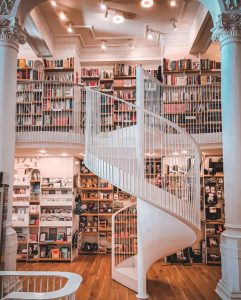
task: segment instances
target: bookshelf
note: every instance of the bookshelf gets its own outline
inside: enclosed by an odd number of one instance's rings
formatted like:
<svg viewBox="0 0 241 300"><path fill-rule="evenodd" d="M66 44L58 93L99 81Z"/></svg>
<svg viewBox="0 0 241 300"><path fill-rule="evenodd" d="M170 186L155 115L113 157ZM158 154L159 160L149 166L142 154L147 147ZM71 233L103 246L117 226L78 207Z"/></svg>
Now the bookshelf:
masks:
<svg viewBox="0 0 241 300"><path fill-rule="evenodd" d="M203 248L203 252L205 255L205 260L207 264L214 265L221 265L220 240L221 233L224 231L224 223L225 219L224 208L224 180L223 167L222 156L206 156L204 160L204 170L201 182L201 189L202 193L201 197L203 212L203 223L204 231Z"/></svg>
<svg viewBox="0 0 241 300"><path fill-rule="evenodd" d="M13 195L14 199L13 206L13 218L12 216L13 226L17 233L18 246L17 253L17 260L20 261L73 261L77 254L78 233L76 220L73 214L74 198L73 177L52 177L50 178L42 177L39 169L30 167L24 168L24 158L23 165L19 164L19 168L15 170L15 174L13 190Z"/></svg>
<svg viewBox="0 0 241 300"><path fill-rule="evenodd" d="M135 198L113 186L109 183L90 172L82 162L80 170L80 197L77 203L80 207L79 211L79 229L82 234L80 254L96 254L100 253L102 254L111 253L111 240L112 226L111 222L113 213L135 201Z"/></svg>

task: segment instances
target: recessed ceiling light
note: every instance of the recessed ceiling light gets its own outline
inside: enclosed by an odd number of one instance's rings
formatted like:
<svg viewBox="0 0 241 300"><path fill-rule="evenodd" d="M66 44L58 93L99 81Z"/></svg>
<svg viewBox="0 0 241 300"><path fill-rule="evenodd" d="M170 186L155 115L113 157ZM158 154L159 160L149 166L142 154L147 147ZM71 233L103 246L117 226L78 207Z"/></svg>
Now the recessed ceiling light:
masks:
<svg viewBox="0 0 241 300"><path fill-rule="evenodd" d="M73 32L72 25L73 24L69 23L67 29L68 32L71 33Z"/></svg>
<svg viewBox="0 0 241 300"><path fill-rule="evenodd" d="M106 43L107 42L103 41L101 43L101 47L104 51L106 48Z"/></svg>
<svg viewBox="0 0 241 300"><path fill-rule="evenodd" d="M152 6L154 2L153 0L142 0L141 2L141 6L145 8L148 8Z"/></svg>
<svg viewBox="0 0 241 300"><path fill-rule="evenodd" d="M105 1L102 0L100 3L100 6L101 10L106 10L107 8L106 3L105 5Z"/></svg>
<svg viewBox="0 0 241 300"><path fill-rule="evenodd" d="M178 152L174 152L173 155L176 156L180 154Z"/></svg>
<svg viewBox="0 0 241 300"><path fill-rule="evenodd" d="M150 31L149 29L147 38L150 40L154 39L153 38L153 34L151 30Z"/></svg>
<svg viewBox="0 0 241 300"><path fill-rule="evenodd" d="M113 17L113 22L117 24L120 24L124 22L124 16L122 12L118 11L117 11Z"/></svg>
<svg viewBox="0 0 241 300"><path fill-rule="evenodd" d="M56 7L57 5L56 1L53 0L50 2L53 7Z"/></svg>
<svg viewBox="0 0 241 300"><path fill-rule="evenodd" d="M187 151L185 150L182 151L183 154L187 154Z"/></svg>
<svg viewBox="0 0 241 300"><path fill-rule="evenodd" d="M39 153L46 153L46 151L44 150L40 150Z"/></svg>
<svg viewBox="0 0 241 300"><path fill-rule="evenodd" d="M66 20L66 16L64 12L62 10L59 14L59 17L62 21Z"/></svg>
<svg viewBox="0 0 241 300"><path fill-rule="evenodd" d="M170 5L171 7L175 7L177 5L176 0L170 0Z"/></svg>
<svg viewBox="0 0 241 300"><path fill-rule="evenodd" d="M66 153L62 153L62 156L67 156L67 154Z"/></svg>

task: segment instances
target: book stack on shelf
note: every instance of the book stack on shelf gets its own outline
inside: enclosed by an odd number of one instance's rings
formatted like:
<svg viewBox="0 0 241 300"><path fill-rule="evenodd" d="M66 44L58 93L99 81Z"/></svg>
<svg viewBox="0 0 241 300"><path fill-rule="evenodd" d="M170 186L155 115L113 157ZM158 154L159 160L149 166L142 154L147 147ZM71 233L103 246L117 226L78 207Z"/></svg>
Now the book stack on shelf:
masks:
<svg viewBox="0 0 241 300"><path fill-rule="evenodd" d="M202 89L202 92L199 91L198 87L177 87L175 90L171 89L166 89L163 94L163 101L161 105L161 113L166 118L172 122L183 128L190 134L194 134L218 132L222 132L222 123L221 100L221 87L222 86L218 85L211 89Z"/></svg>
<svg viewBox="0 0 241 300"><path fill-rule="evenodd" d="M22 59L22 58L17 60L17 80L41 80L42 78L42 72L37 71L39 70L34 70L34 61L32 60Z"/></svg>
<svg viewBox="0 0 241 300"><path fill-rule="evenodd" d="M108 93L112 94L113 92L113 85L114 81L113 76L113 71L103 70L101 70L100 73L100 78L99 83L100 87L100 91L104 93Z"/></svg>
<svg viewBox="0 0 241 300"><path fill-rule="evenodd" d="M202 85L212 83L220 83L221 81L220 70L221 66L220 62L212 61L208 59L202 59L199 61L194 61L191 59L182 59L174 61L171 61L165 58L163 60L163 65L164 83L171 85L183 86L188 85Z"/></svg>
<svg viewBox="0 0 241 300"><path fill-rule="evenodd" d="M76 83L78 83L78 72L76 72L76 76L75 77L74 70L74 57L70 57L70 58L55 60L49 60L45 59L43 60L44 66L44 80L51 81L59 81L67 83L74 83L74 82L76 78Z"/></svg>
<svg viewBox="0 0 241 300"><path fill-rule="evenodd" d="M224 184L223 165L223 161L221 156L207 156L205 158L204 173L202 182L203 186L202 190L204 195L202 195L203 203L204 218L205 236L203 246L206 257L205 258L207 264L221 264L220 243L220 236L224 229L224 222L225 218L224 213Z"/></svg>
<svg viewBox="0 0 241 300"><path fill-rule="evenodd" d="M81 71L81 77L82 83L83 83L88 86L97 86L99 85L100 73L100 69L98 68L82 68Z"/></svg>

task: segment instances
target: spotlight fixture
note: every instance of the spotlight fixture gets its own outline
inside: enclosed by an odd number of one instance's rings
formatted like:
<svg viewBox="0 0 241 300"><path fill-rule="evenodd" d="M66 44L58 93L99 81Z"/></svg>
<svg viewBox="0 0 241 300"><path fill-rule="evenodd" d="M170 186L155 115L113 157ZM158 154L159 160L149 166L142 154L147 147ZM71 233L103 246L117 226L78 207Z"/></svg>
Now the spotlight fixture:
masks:
<svg viewBox="0 0 241 300"><path fill-rule="evenodd" d="M107 42L103 41L101 43L101 49L104 50L106 49L106 43Z"/></svg>
<svg viewBox="0 0 241 300"><path fill-rule="evenodd" d="M175 7L177 5L176 0L170 0L170 5L171 7Z"/></svg>
<svg viewBox="0 0 241 300"><path fill-rule="evenodd" d="M133 40L129 40L129 47L132 49L136 48L135 47Z"/></svg>
<svg viewBox="0 0 241 300"><path fill-rule="evenodd" d="M101 10L106 10L107 8L107 7L104 0L101 0L100 2L100 6Z"/></svg>
<svg viewBox="0 0 241 300"><path fill-rule="evenodd" d="M67 31L70 33L74 32L73 31L72 27L72 23L69 23L67 27Z"/></svg>
<svg viewBox="0 0 241 300"><path fill-rule="evenodd" d="M60 20L65 21L66 20L66 16L64 12L62 10L59 14L59 16Z"/></svg>
<svg viewBox="0 0 241 300"><path fill-rule="evenodd" d="M56 1L53 0L50 2L53 7L56 7L57 5Z"/></svg>
<svg viewBox="0 0 241 300"><path fill-rule="evenodd" d="M44 154L47 152L44 150L40 150L39 153Z"/></svg>
<svg viewBox="0 0 241 300"><path fill-rule="evenodd" d="M176 24L176 20L174 19L172 19L171 22L172 26L174 31L177 31L178 28Z"/></svg>
<svg viewBox="0 0 241 300"><path fill-rule="evenodd" d="M108 9L106 9L104 17L105 20L109 19L108 18Z"/></svg>
<svg viewBox="0 0 241 300"><path fill-rule="evenodd" d="M153 40L153 34L151 30L149 30L148 33L147 37L149 40Z"/></svg>
<svg viewBox="0 0 241 300"><path fill-rule="evenodd" d="M124 22L124 16L122 12L118 11L116 11L114 16L113 17L113 22L117 24L120 24Z"/></svg>
<svg viewBox="0 0 241 300"><path fill-rule="evenodd" d="M152 6L154 2L153 0L141 0L141 6L145 8L148 8Z"/></svg>

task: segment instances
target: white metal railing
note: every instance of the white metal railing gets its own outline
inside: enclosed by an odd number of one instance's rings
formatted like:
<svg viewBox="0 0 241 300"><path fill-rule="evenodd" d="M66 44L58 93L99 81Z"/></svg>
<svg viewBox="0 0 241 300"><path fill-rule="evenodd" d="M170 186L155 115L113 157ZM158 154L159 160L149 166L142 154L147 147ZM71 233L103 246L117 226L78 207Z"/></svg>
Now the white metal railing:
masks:
<svg viewBox="0 0 241 300"><path fill-rule="evenodd" d="M121 263L134 256L137 254L137 211L136 204L131 204L112 215L112 274L114 271L116 266L121 266Z"/></svg>
<svg viewBox="0 0 241 300"><path fill-rule="evenodd" d="M81 85L66 82L56 81L31 81L18 81L17 85L16 130L16 138L17 142L50 142L83 143L84 130L85 126L85 92Z"/></svg>
<svg viewBox="0 0 241 300"><path fill-rule="evenodd" d="M146 71L144 71L145 82L144 83L144 92L145 108L164 117L185 130L194 137L199 144L222 143L222 133L221 88L220 83L205 84L199 85L178 86L166 85L163 84L157 80Z"/></svg>
<svg viewBox="0 0 241 300"><path fill-rule="evenodd" d="M137 105L125 101L90 89L87 90L87 104L85 154L85 163L89 169L125 191L156 206L184 219L199 228L200 224L199 212L200 208L199 185L199 167L200 163L199 150L193 138L182 129L165 118L143 108L144 100L145 72L139 67L137 75ZM152 159L157 156L161 162L161 167L153 181L145 177L145 164L148 159ZM107 123L103 123L103 119L106 115L110 116ZM111 118L114 112L118 117Z"/></svg>
<svg viewBox="0 0 241 300"><path fill-rule="evenodd" d="M55 300L53 299L62 300L76 300L76 293L82 281L82 277L78 274L66 272L47 272L21 271L0 271L1 300L6 300L10 299L19 300L21 299L25 300L42 299Z"/></svg>

